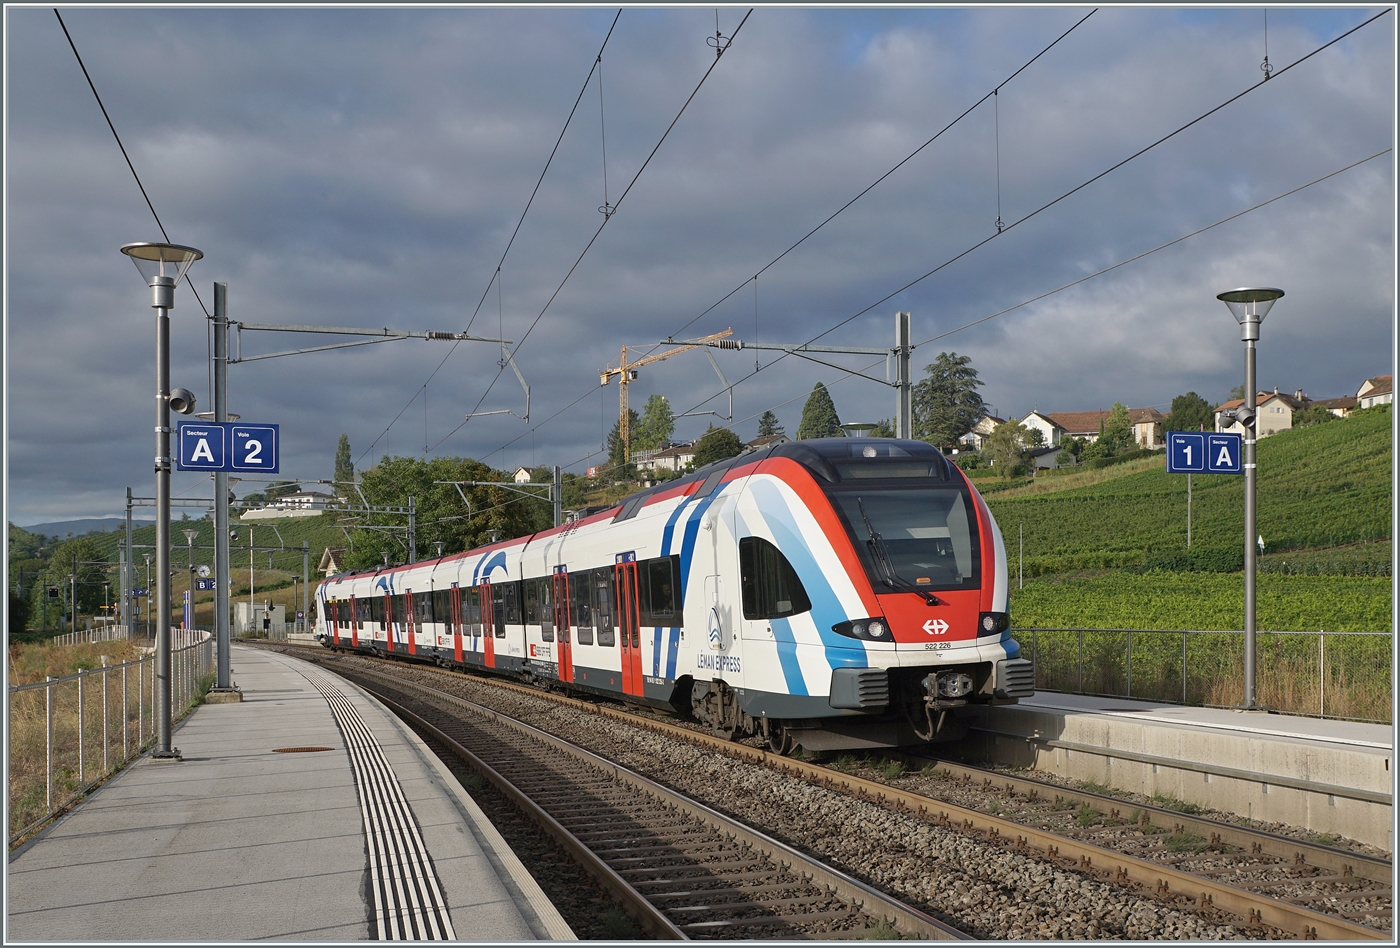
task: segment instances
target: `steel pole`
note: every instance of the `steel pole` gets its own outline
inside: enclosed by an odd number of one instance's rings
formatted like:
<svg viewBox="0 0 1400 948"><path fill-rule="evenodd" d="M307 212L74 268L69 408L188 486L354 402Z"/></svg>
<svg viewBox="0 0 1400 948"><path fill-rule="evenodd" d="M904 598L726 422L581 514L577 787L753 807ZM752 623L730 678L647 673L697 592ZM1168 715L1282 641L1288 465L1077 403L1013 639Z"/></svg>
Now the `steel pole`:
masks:
<svg viewBox="0 0 1400 948"><path fill-rule="evenodd" d="M299 631L303 632L307 631L310 618L309 611L309 541L303 540L302 607L303 619Z"/></svg>
<svg viewBox="0 0 1400 948"><path fill-rule="evenodd" d="M214 603L217 661L215 691L231 691L230 656L230 586L231 582L229 530L228 474L220 471L214 475L215 592ZM213 360L214 390L214 417L216 422L228 422L227 387L228 339L227 283L214 283L214 343Z"/></svg>
<svg viewBox="0 0 1400 948"><path fill-rule="evenodd" d="M912 412L911 353L911 314L907 312L897 312L896 320L896 436L901 439L912 439Z"/></svg>
<svg viewBox="0 0 1400 948"><path fill-rule="evenodd" d="M1244 680L1243 709L1255 711L1259 707L1256 701L1256 643L1255 639L1256 605L1256 495L1257 479L1256 456L1257 427L1256 408L1256 342L1259 337L1260 322L1256 315L1242 323L1242 333L1246 345L1245 362L1245 407L1247 415L1243 440L1243 463L1245 478L1244 541L1244 583L1245 605L1244 628Z"/></svg>
<svg viewBox="0 0 1400 948"><path fill-rule="evenodd" d="M553 524L557 527L562 524L562 479L561 468L556 465L553 469Z"/></svg>
<svg viewBox="0 0 1400 948"><path fill-rule="evenodd" d="M156 361L157 365L155 478L156 482L156 568L157 572L156 677L156 720L157 742L153 757L178 759L178 752L171 748L171 600L170 553L170 489L169 310L173 305L174 278L158 275L151 285L156 316Z"/></svg>
<svg viewBox="0 0 1400 948"><path fill-rule="evenodd" d="M411 564L416 562L416 519L415 500L414 496L408 496L408 524L407 535L408 555L407 562Z"/></svg>
<svg viewBox="0 0 1400 948"><path fill-rule="evenodd" d="M125 516L125 553L123 567L123 596L122 601L123 619L128 639L135 638L132 590L134 586L134 563L132 507L132 490L129 486L126 490L127 501Z"/></svg>

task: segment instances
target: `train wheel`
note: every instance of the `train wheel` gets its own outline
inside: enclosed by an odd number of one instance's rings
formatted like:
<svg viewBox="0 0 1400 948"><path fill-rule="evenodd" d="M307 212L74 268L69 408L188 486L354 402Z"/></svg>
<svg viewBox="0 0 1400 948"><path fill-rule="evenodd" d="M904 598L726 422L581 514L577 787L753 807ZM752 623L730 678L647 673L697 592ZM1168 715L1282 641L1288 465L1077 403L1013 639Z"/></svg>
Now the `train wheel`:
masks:
<svg viewBox="0 0 1400 948"><path fill-rule="evenodd" d="M779 721L766 721L767 725L768 746L771 752L782 756L786 756L791 753L794 748L795 744L791 731Z"/></svg>

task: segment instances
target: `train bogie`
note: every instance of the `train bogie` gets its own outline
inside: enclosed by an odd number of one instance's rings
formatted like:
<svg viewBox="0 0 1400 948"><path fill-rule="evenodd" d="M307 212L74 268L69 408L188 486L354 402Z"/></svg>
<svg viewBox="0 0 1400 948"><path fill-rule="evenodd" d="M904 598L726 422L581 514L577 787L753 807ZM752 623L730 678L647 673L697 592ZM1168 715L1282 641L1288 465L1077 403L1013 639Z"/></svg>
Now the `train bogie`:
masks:
<svg viewBox="0 0 1400 948"><path fill-rule="evenodd" d="M881 439L831 439L785 445L722 462L573 524L439 560L329 578L319 589L324 644L481 669L692 715L723 734L763 734L777 750L800 743L813 749L911 743L958 736L960 715L983 704L1008 702L1031 693L1033 676L1009 630L1004 542L990 513L965 476L927 444Z"/></svg>

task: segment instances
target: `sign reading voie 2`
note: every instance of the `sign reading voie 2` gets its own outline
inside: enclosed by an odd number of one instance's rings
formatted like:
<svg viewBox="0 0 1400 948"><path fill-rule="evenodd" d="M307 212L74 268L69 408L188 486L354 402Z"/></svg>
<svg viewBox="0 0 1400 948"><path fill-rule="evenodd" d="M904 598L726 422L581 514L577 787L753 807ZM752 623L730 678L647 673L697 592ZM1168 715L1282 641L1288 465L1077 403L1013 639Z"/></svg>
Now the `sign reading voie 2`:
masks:
<svg viewBox="0 0 1400 948"><path fill-rule="evenodd" d="M1242 457L1242 436L1237 433L1168 432L1167 473L1196 473L1243 474Z"/></svg>
<svg viewBox="0 0 1400 948"><path fill-rule="evenodd" d="M279 473L279 426L274 424L213 423L181 423L178 427L178 446L177 469L186 471Z"/></svg>

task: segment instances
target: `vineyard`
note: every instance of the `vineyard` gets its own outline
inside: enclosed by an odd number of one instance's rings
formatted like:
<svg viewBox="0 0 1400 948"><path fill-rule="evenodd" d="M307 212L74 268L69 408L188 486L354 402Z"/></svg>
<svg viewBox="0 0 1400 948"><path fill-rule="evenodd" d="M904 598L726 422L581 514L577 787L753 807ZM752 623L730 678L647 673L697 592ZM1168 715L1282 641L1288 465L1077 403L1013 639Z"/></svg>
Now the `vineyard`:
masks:
<svg viewBox="0 0 1400 948"><path fill-rule="evenodd" d="M1276 434L1259 441L1258 528L1265 541L1267 560L1284 562L1292 551L1308 555L1291 557L1296 564L1326 562L1316 551L1369 543L1369 565L1356 571L1375 576L1378 547L1388 575L1391 502L1391 416L1389 408L1356 413L1352 418ZM1154 565L1154 557L1186 551L1187 477L1167 474L1163 459L1123 464L1121 476L1111 469L1091 473L1110 476L1094 484L1071 486L1078 473L990 494L987 501L999 521L1012 559L1017 559L1019 530L1024 530L1024 576ZM1192 478L1192 551L1243 550L1243 477L1227 475L1197 475ZM1224 569L1239 569L1230 557ZM1339 558L1355 562L1355 553Z"/></svg>

